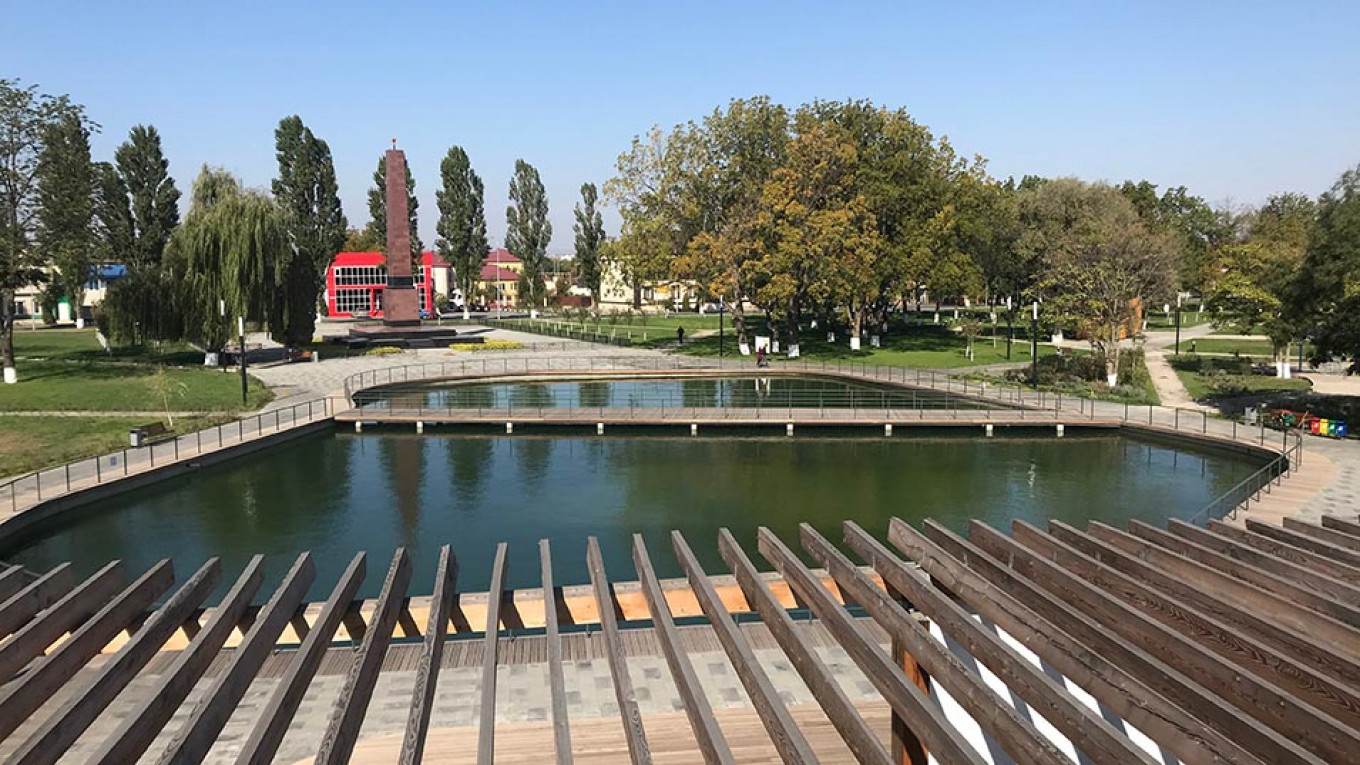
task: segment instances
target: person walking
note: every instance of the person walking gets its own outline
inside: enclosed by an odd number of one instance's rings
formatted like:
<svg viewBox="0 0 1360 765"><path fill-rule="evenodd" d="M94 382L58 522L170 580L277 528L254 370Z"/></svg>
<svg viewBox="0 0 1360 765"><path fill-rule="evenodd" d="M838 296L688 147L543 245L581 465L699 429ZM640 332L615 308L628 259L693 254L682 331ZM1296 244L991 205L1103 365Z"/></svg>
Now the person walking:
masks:
<svg viewBox="0 0 1360 765"><path fill-rule="evenodd" d="M677 336L677 343L682 346L684 339L685 331L683 326L677 326L676 332Z"/></svg>

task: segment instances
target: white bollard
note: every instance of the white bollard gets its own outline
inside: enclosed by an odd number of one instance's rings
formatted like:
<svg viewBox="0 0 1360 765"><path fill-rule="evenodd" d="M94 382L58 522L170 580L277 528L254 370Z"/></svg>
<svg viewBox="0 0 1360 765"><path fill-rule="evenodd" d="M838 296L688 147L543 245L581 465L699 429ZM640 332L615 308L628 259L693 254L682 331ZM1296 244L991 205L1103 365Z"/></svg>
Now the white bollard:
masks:
<svg viewBox="0 0 1360 765"><path fill-rule="evenodd" d="M506 422L505 427L505 432L508 434L513 434L513 427L514 427L512 422Z"/></svg>
<svg viewBox="0 0 1360 765"><path fill-rule="evenodd" d="M356 433L362 433L362 421L354 421L354 429Z"/></svg>
<svg viewBox="0 0 1360 765"><path fill-rule="evenodd" d="M690 423L690 436L698 436L698 423Z"/></svg>
<svg viewBox="0 0 1360 765"><path fill-rule="evenodd" d="M988 423L984 425L985 432L985 436L989 438L994 436L994 428L993 424Z"/></svg>
<svg viewBox="0 0 1360 765"><path fill-rule="evenodd" d="M893 425L890 423L884 423L884 437L891 437L893 434Z"/></svg>
<svg viewBox="0 0 1360 765"><path fill-rule="evenodd" d="M1056 424L1056 434L1058 438L1062 438L1064 436L1065 428L1064 424Z"/></svg>
<svg viewBox="0 0 1360 765"><path fill-rule="evenodd" d="M794 436L794 424L789 422L786 426L786 436Z"/></svg>
<svg viewBox="0 0 1360 765"><path fill-rule="evenodd" d="M605 426L603 422L597 422L596 429L597 435L603 435L605 431Z"/></svg>
<svg viewBox="0 0 1360 765"><path fill-rule="evenodd" d="M415 421L415 429L417 434L423 434L424 430L424 425L423 421Z"/></svg>

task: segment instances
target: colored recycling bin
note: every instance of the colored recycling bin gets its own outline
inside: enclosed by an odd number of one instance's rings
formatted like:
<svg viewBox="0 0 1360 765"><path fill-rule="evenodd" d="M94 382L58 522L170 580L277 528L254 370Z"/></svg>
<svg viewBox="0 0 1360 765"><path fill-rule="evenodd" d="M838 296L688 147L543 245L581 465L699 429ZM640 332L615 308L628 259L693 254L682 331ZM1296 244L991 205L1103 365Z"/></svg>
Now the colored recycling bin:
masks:
<svg viewBox="0 0 1360 765"><path fill-rule="evenodd" d="M1318 419L1310 420L1309 426L1311 434L1317 435L1321 433L1322 424L1326 421Z"/></svg>
<svg viewBox="0 0 1360 765"><path fill-rule="evenodd" d="M1347 437L1347 426L1344 420L1336 423L1335 431L1334 435L1339 438L1343 438Z"/></svg>

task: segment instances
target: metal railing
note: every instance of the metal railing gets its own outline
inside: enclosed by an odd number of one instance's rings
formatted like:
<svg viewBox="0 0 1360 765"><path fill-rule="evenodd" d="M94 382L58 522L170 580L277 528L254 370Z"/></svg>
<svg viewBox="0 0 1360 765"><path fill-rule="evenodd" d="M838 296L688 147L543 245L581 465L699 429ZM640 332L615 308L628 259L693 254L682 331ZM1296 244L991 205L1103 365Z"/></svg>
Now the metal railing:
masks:
<svg viewBox="0 0 1360 765"><path fill-rule="evenodd" d="M56 467L26 473L0 482L0 508L7 508L11 514L62 495L100 485L195 456L211 453L226 447L245 443L302 425L331 418L338 403L331 399L316 399L248 416L210 428L193 431L138 447L132 447Z"/></svg>
<svg viewBox="0 0 1360 765"><path fill-rule="evenodd" d="M1253 502L1259 502L1262 494L1269 494L1274 486L1280 485L1301 463L1303 447L1303 437L1301 433L1285 431L1283 437L1284 447L1278 456L1208 504L1189 520L1192 524L1204 526L1209 519L1236 518L1237 512L1248 511Z"/></svg>

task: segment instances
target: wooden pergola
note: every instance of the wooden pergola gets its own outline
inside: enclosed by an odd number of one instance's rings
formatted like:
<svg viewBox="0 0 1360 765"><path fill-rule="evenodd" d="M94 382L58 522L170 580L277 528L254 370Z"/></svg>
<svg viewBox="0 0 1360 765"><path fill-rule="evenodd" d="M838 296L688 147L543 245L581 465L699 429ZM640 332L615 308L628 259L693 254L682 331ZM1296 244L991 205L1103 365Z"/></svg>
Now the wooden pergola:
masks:
<svg viewBox="0 0 1360 765"><path fill-rule="evenodd" d="M721 591L677 531L671 539L688 588L659 581L642 538L634 537L633 558L646 619L666 661L689 723L679 747L673 722L643 718L634 693L621 621L640 616L612 587L596 540L586 546L590 585L620 717L613 727L627 744L613 759L691 761L1026 763L1354 763L1360 751L1360 520L1328 516L1317 524L1289 519L1280 527L1247 521L1244 529L1211 520L1206 529L1172 520L1165 530L1134 521L1126 531L1091 522L1084 531L1053 521L1046 531L1017 520L1009 536L975 521L964 537L928 520L919 529L895 519L881 539L847 520L838 545L805 524L797 545L820 569L809 567L787 541L762 528L755 547L779 576L760 573L749 554L724 530L716 541L738 592ZM217 738L264 665L282 665L278 681L235 762L271 763L325 657L342 650L349 668L314 756L317 763L527 760L600 761L591 721L569 718L562 645L581 618L555 587L547 542L538 551L552 718L536 729L496 720L496 669L505 633L507 546L496 552L481 642L481 713L475 730L430 728L441 659L459 608L456 560L444 546L427 608L421 641L406 731L388 744L358 741L358 734L399 622L410 622L411 559L398 549L373 608L359 610L355 596L365 576L365 556L356 556L322 605L303 603L316 575L309 555L301 555L262 608L249 607L262 585L262 558L254 558L215 608L203 608L222 574L212 560L177 588L168 560L131 579L117 561L78 583L66 564L35 578L16 568L0 575L0 734L10 763L58 763L133 681L159 660L155 692L135 704L86 761L188 763L220 755ZM704 694L677 620L681 600L697 604L750 699L747 710L715 709ZM877 689L882 705L852 703L789 607L808 611ZM749 636L756 618L817 701L815 707L789 706L780 698ZM171 720L198 684L210 686L182 720ZM188 642L166 653L177 634Z"/></svg>

